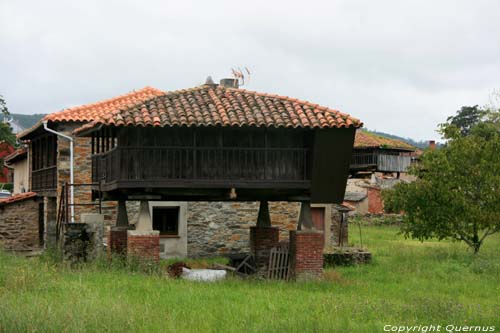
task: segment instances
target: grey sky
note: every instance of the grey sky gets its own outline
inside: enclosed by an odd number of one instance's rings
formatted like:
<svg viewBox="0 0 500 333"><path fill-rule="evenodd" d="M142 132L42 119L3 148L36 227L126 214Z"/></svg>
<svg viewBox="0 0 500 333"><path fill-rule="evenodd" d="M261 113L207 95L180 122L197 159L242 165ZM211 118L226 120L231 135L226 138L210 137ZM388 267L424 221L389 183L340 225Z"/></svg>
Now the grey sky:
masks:
<svg viewBox="0 0 500 333"><path fill-rule="evenodd" d="M208 74L217 79L230 76L230 67L247 66L253 73L248 89L291 96L339 109L363 120L366 127L418 139L437 139L436 126L463 105L486 104L493 89L500 88L500 0L434 1L266 1L44 1L0 0L0 92L6 98L10 111L16 113L49 113L71 106L93 102L148 85L167 90L186 88L203 83Z"/></svg>

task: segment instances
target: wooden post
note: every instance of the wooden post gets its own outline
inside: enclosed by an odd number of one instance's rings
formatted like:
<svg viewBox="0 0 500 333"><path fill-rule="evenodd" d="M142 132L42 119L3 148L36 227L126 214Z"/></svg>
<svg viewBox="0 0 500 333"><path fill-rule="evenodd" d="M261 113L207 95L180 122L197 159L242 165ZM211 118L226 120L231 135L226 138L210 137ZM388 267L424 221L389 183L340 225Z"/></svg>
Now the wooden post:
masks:
<svg viewBox="0 0 500 333"><path fill-rule="evenodd" d="M305 201L301 203L301 207L298 224L297 230L316 230L312 221L312 217L310 201Z"/></svg>

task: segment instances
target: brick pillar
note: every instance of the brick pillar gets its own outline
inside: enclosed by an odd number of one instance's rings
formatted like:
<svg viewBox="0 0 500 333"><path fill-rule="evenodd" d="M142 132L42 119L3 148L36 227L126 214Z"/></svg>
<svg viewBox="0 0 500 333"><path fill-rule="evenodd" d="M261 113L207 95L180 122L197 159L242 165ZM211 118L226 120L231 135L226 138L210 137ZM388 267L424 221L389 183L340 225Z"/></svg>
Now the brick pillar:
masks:
<svg viewBox="0 0 500 333"><path fill-rule="evenodd" d="M258 226L250 227L250 244L251 252L255 259L255 264L259 273L266 272L268 267L271 248L277 245L279 241L279 228L267 226L267 227Z"/></svg>
<svg viewBox="0 0 500 333"><path fill-rule="evenodd" d="M323 249L324 239L323 232L314 230L304 230L300 231L296 230L290 230L290 274L293 279L302 280L317 278L323 273Z"/></svg>
<svg viewBox="0 0 500 333"><path fill-rule="evenodd" d="M130 230L130 227L118 227L114 226L112 227L108 227L107 232L107 249L108 257L111 258L112 254L123 255L127 255L127 231Z"/></svg>
<svg viewBox="0 0 500 333"><path fill-rule="evenodd" d="M153 262L158 263L159 261L160 246L159 237L159 231L155 231L151 230L147 231L129 230L127 232L127 257L130 259L134 258L140 261L141 263L146 262Z"/></svg>
<svg viewBox="0 0 500 333"><path fill-rule="evenodd" d="M372 186L368 188L368 212L371 214L383 214L384 212L384 206L383 201L381 195L381 188Z"/></svg>

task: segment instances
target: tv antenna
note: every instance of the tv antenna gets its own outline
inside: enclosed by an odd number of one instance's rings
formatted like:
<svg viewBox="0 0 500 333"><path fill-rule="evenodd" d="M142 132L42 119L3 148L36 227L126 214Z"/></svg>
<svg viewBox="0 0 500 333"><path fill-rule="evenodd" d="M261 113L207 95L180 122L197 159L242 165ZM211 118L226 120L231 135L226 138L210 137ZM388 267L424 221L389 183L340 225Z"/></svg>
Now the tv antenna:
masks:
<svg viewBox="0 0 500 333"><path fill-rule="evenodd" d="M244 85L249 83L250 82L251 74L250 70L246 67L243 68L243 70L239 67L237 68L231 68L232 74L234 78L238 80L238 85L240 86L244 86Z"/></svg>

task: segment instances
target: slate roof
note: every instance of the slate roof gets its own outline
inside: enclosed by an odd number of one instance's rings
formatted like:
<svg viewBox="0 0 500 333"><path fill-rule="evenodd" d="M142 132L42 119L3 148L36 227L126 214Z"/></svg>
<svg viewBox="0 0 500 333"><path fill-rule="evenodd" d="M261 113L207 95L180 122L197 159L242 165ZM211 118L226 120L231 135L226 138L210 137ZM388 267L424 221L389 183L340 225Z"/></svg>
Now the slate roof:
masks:
<svg viewBox="0 0 500 333"><path fill-rule="evenodd" d="M24 131L17 136L21 139L38 128L42 126L43 121L56 122L89 122L94 120L105 114L140 103L151 98L164 94L164 92L158 89L149 86L138 90L135 90L126 94L94 103L70 108L57 112L52 113L47 115L31 128Z"/></svg>
<svg viewBox="0 0 500 333"><path fill-rule="evenodd" d="M6 198L4 198L0 199L0 207L17 202L18 202L32 198L36 197L37 195L37 193L33 192L28 192L19 194Z"/></svg>
<svg viewBox="0 0 500 333"><path fill-rule="evenodd" d="M389 148L409 150L413 151L417 149L409 144L400 140L391 139L372 133L370 133L364 130L357 130L356 133L354 145L354 148Z"/></svg>
<svg viewBox="0 0 500 333"><path fill-rule="evenodd" d="M238 126L306 128L345 128L350 127L357 128L362 126L361 121L337 110L293 98L210 84L188 89L169 92L130 107L117 110L99 116L92 122L83 126L75 131L75 133L86 132L101 124L116 126L151 126L155 127L174 126Z"/></svg>

